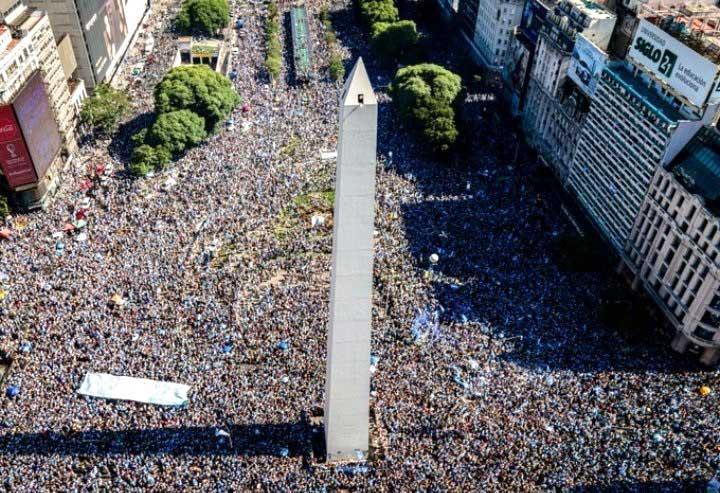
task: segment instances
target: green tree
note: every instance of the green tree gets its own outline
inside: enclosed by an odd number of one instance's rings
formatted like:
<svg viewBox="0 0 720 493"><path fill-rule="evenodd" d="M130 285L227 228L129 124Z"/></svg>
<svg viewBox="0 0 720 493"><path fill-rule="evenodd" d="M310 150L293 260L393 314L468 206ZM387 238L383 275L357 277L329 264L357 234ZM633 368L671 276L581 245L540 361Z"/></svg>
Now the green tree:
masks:
<svg viewBox="0 0 720 493"><path fill-rule="evenodd" d="M212 132L220 121L225 120L241 100L228 78L214 71L206 65L192 65L190 66L178 66L169 71L155 89L155 105L156 111L159 115L179 110L187 109L202 117L205 121L207 131Z"/></svg>
<svg viewBox="0 0 720 493"><path fill-rule="evenodd" d="M422 135L431 145L434 150L438 152L447 152L456 141L459 134L455 121L455 112L453 108L449 106L441 104L433 104L429 109L427 118L422 128Z"/></svg>
<svg viewBox="0 0 720 493"><path fill-rule="evenodd" d="M417 31L415 22L408 20L403 20L391 23L379 22L372 25L371 32L371 39L377 54L385 61L396 60L417 44L419 37Z"/></svg>
<svg viewBox="0 0 720 493"><path fill-rule="evenodd" d="M343 62L342 57L339 52L333 52L330 57L330 61L329 66L330 77L335 81L342 80L345 75L345 70Z"/></svg>
<svg viewBox="0 0 720 493"><path fill-rule="evenodd" d="M229 24L229 9L227 0L185 0L182 5L176 19L176 25L179 30L186 33L195 32L212 35Z"/></svg>
<svg viewBox="0 0 720 493"><path fill-rule="evenodd" d="M169 150L161 146L153 147L147 144L143 144L134 149L129 168L132 173L138 176L144 176L152 171L164 168L170 161L172 156Z"/></svg>
<svg viewBox="0 0 720 493"><path fill-rule="evenodd" d="M371 0L369 1L361 1L360 8L361 16L364 22L370 27L379 22L392 23L399 20L399 12L392 0Z"/></svg>
<svg viewBox="0 0 720 493"><path fill-rule="evenodd" d="M265 64L267 72L273 80L280 76L282 65L282 48L280 38L280 25L278 8L273 1L268 7L268 11L265 29L266 55Z"/></svg>
<svg viewBox="0 0 720 493"><path fill-rule="evenodd" d="M10 209L7 196L3 195L0 195L0 218L4 218L8 215L10 214Z"/></svg>
<svg viewBox="0 0 720 493"><path fill-rule="evenodd" d="M128 95L125 91L113 88L108 84L104 83L95 87L93 94L83 102L83 106L80 112L80 119L81 123L90 127L98 134L109 135L116 131L121 120L128 116L130 109L130 103Z"/></svg>
<svg viewBox="0 0 720 493"><path fill-rule="evenodd" d="M444 152L449 150L457 139L458 135L454 107L458 104L458 100L462 90L462 81L460 76L440 66L426 63L406 67L399 70L390 86L389 91L394 103L403 117L414 122L433 150Z"/></svg>
<svg viewBox="0 0 720 493"><path fill-rule="evenodd" d="M161 114L149 130L146 139L146 143L155 146L161 146L168 150L174 154L179 154L187 148L197 145L207 136L204 119L200 116L189 110L179 110Z"/></svg>

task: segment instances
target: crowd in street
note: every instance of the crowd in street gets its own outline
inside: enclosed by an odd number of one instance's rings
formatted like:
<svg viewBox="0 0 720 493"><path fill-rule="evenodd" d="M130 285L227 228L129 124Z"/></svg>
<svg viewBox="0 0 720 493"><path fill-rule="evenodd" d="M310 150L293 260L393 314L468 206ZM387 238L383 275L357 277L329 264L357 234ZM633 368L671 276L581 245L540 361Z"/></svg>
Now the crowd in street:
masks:
<svg viewBox="0 0 720 493"><path fill-rule="evenodd" d="M371 409L372 449L358 464L323 464L318 416L323 404L332 220L328 210L310 211L318 195L333 188L335 162L320 155L336 148L339 86L326 78L327 52L317 17L321 4L308 1L318 78L295 85L287 56L280 80L270 84L263 67L265 3L234 1L232 17L245 22L237 32L238 53L233 56L234 83L243 100L223 129L161 173L138 180L125 171L127 153L106 142L85 145L47 211L9 217L0 260L0 349L15 360L0 399L0 484L12 491L60 491L104 488L209 491L464 491L593 490L667 491L704 486L720 465L720 374L672 353L662 337L633 344L598 320L596 306L599 295L612 286L609 272L571 273L560 271L551 253L553 238L574 228L561 211L559 198L533 182L537 164L524 152L504 152L520 143L493 118L476 118L474 148L469 164L438 162L399 125L384 93L380 97ZM150 55L137 42L120 75L132 97L135 115L152 112L152 89L168 69L176 49L171 24L176 5L156 3L144 29L156 40ZM190 384L190 403L176 409L82 397L75 392L88 371ZM389 73L374 65L359 27L346 22L352 8L348 1L335 26L348 57L363 54L374 82L387 82ZM698 387L707 385L713 392L701 397ZM297 208L299 196L311 205Z"/></svg>

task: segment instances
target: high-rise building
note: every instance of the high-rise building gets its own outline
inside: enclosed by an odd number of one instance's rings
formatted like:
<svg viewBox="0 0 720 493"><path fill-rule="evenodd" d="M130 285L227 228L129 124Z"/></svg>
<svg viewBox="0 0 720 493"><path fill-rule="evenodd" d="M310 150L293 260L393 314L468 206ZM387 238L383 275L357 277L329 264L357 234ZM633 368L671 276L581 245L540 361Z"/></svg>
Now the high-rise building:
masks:
<svg viewBox="0 0 720 493"><path fill-rule="evenodd" d="M82 82L69 79L66 73L67 67L72 67L72 51L66 46L56 44L47 14L40 10L28 7L21 3L4 4L0 3L0 13L4 22L0 26L0 167L3 173L4 184L19 205L29 207L42 205L47 193L55 185L58 172L76 149L74 130L79 102L85 95Z"/></svg>
<svg viewBox="0 0 720 493"><path fill-rule="evenodd" d="M650 79L638 69L628 64L611 62L602 70L593 100L580 137L569 175L569 185L594 221L618 252L622 251L656 169L673 158L704 124L703 116L686 107L672 103L666 93L652 90Z"/></svg>
<svg viewBox="0 0 720 493"><path fill-rule="evenodd" d="M720 135L715 128L702 128L667 168L658 168L624 248L636 276L634 285L641 284L662 310L678 332L672 347L683 353L690 345L702 350L701 361L707 364L716 364L720 358L720 253Z"/></svg>
<svg viewBox="0 0 720 493"><path fill-rule="evenodd" d="M514 35L511 39L508 55L502 72L503 80L504 97L509 102L513 115L517 116L521 115L524 109L529 81L534 63L539 34L547 21L548 14L552 11L554 3L541 0L527 0L524 6L521 22L514 31Z"/></svg>
<svg viewBox="0 0 720 493"><path fill-rule="evenodd" d="M89 90L100 83L111 79L138 29L149 6L149 0L32 0L28 0L29 5L47 11L57 41L68 34L77 60L77 73Z"/></svg>
<svg viewBox="0 0 720 493"><path fill-rule="evenodd" d="M589 113L584 124L569 173L569 184L591 217L621 255L626 241L652 179L658 167L668 164L702 127L714 119L720 99L718 67L704 50L702 55L685 44L683 37L676 34L666 24L664 29L641 18L625 62L609 62L600 72Z"/></svg>
<svg viewBox="0 0 720 493"><path fill-rule="evenodd" d="M477 61L487 68L494 70L501 70L506 61L510 56L510 46L515 28L520 22L522 15L524 2L520 0L461 0L458 7L458 15L460 19L463 34L468 40L473 54Z"/></svg>
<svg viewBox="0 0 720 493"><path fill-rule="evenodd" d="M577 38L582 33L582 54L589 53L582 59L590 61L603 56L611 37L616 19L614 14L600 5L588 0L562 0L546 17L546 21L540 30L526 98L527 102L523 116L523 127L529 142L564 181L568 175L568 166L572 161L581 127L590 105L588 91L582 81L573 78L577 71L568 72L574 54L579 60L581 54L574 50ZM583 74L588 71L583 67Z"/></svg>
<svg viewBox="0 0 720 493"><path fill-rule="evenodd" d="M73 128L77 112L71 101L85 91L80 83L68 77L47 15L44 11L28 7L18 1L8 10L0 10L4 21L0 38L0 98L4 104L10 102L35 70L41 70L53 111L62 134L70 144L73 140ZM72 60L72 50L65 58ZM71 95L70 88L78 94Z"/></svg>

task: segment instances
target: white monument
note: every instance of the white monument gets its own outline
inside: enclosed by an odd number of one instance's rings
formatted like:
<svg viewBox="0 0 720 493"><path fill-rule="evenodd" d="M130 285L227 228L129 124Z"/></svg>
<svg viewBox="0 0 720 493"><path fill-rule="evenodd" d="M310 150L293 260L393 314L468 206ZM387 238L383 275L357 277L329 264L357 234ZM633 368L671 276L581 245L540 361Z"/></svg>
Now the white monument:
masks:
<svg viewBox="0 0 720 493"><path fill-rule="evenodd" d="M369 412L371 317L373 270L373 247L377 124L377 101L361 57L347 78L340 100L340 116L335 196L332 268L327 356L327 372L324 421L327 456L328 460L356 460L364 458L369 445Z"/></svg>

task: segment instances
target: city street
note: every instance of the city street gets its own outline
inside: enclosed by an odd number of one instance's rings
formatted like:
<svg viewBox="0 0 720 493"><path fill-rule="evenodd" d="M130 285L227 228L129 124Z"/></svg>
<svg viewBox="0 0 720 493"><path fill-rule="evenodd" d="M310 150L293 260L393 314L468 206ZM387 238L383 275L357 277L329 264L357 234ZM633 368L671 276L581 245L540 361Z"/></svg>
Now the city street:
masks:
<svg viewBox="0 0 720 493"><path fill-rule="evenodd" d="M601 323L596 312L601 296L627 287L609 271L578 273L562 271L552 253L555 238L574 230L553 187L539 182L537 164L504 115L492 117L468 102L467 131L471 149L449 164L431 157L398 119L386 94L380 93L372 387L373 454L361 465L330 465L318 462L320 429L314 420L323 403L335 160L321 159L320 152L335 151L339 86L327 79L327 50L317 15L323 3L307 2L315 58L321 77L303 86L293 82L287 37L282 79L272 86L263 70L264 3L237 2L233 17L246 21L238 36L236 87L244 102L233 114L234 122L159 175L136 179L127 172L128 137L147 122L154 87L169 67L176 47L169 27L178 5L157 3L148 23L156 41L150 64L137 43L124 65L122 77L134 102L134 115L114 140L84 146L47 211L13 216L6 222L12 238L3 242L0 347L16 361L0 397L0 484L12 491L63 491L105 488L210 491L503 491L564 490L669 491L703 488L719 467L720 374L672 352L664 331L633 338ZM86 398L75 393L86 371L186 383L191 386L189 404L178 409ZM338 2L330 9L349 69L360 54L380 92L389 84L394 71L377 67L350 2ZM64 233L63 226L82 217L88 222L82 229ZM439 62L451 59L452 46L432 52ZM5 394L9 385L20 390L13 398ZM708 396L698 395L704 384L713 390Z"/></svg>

